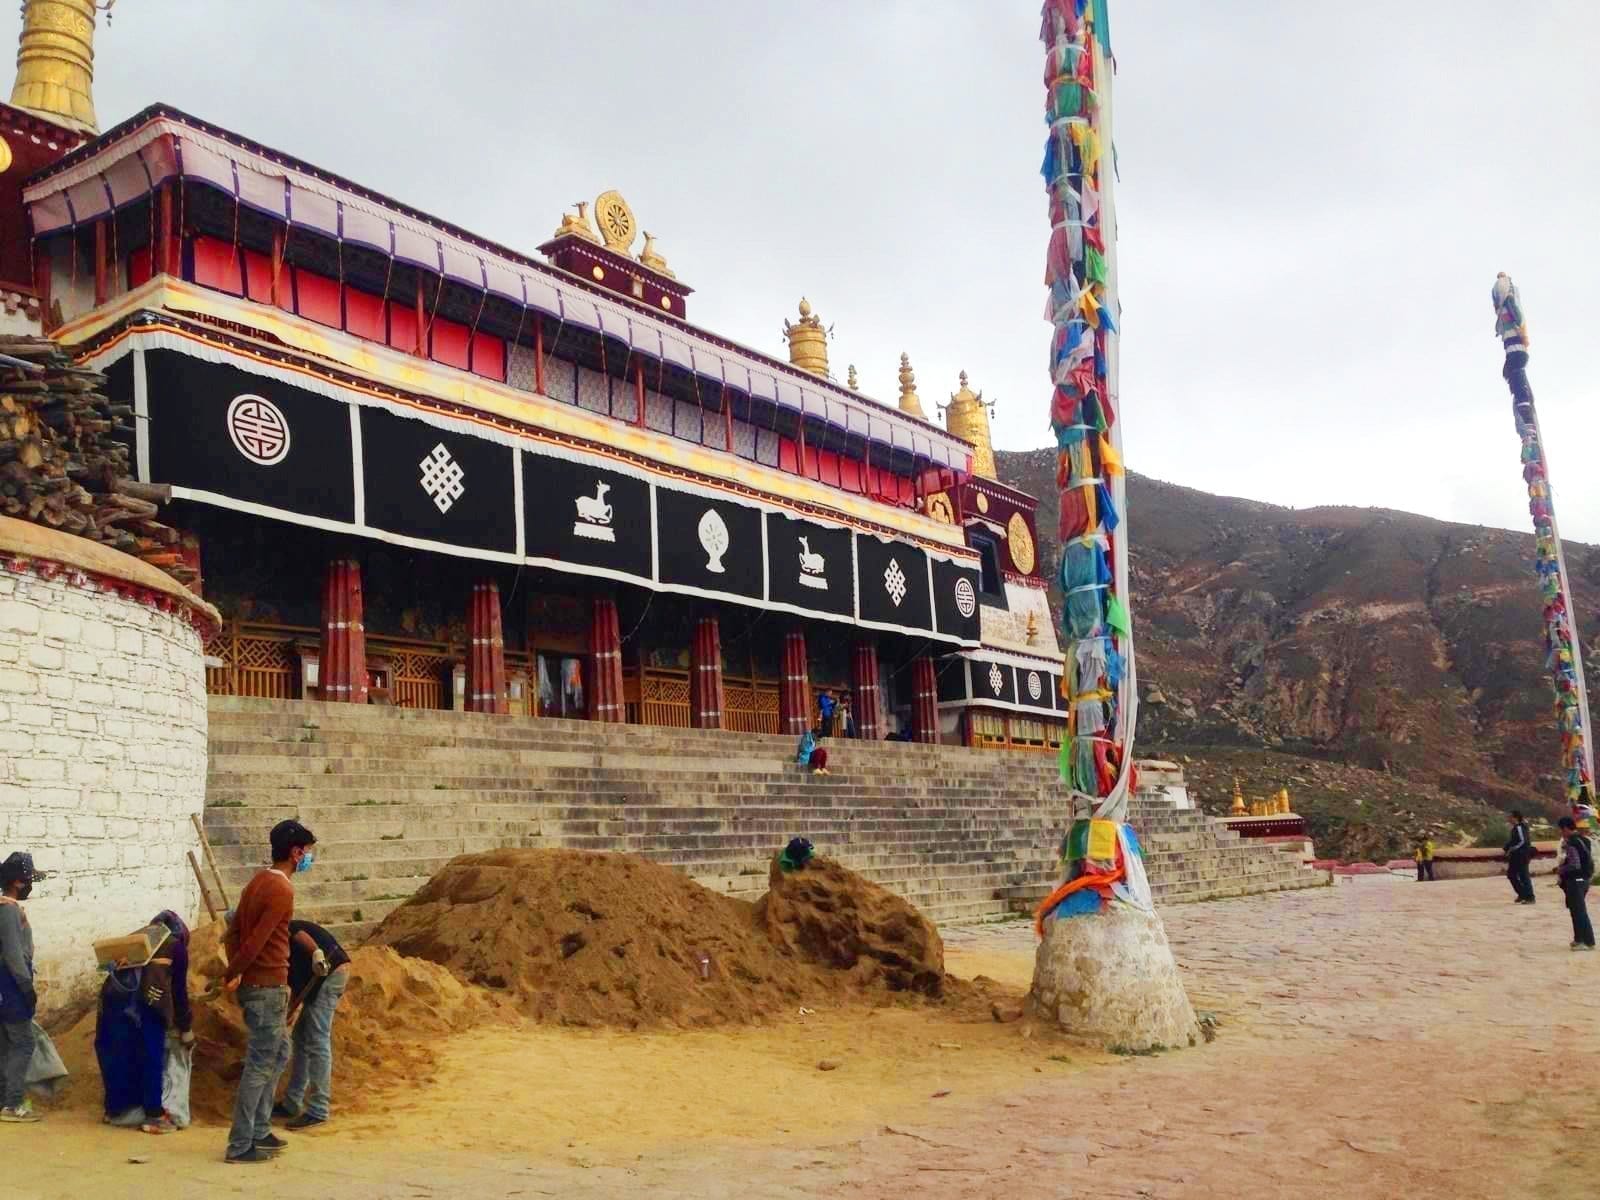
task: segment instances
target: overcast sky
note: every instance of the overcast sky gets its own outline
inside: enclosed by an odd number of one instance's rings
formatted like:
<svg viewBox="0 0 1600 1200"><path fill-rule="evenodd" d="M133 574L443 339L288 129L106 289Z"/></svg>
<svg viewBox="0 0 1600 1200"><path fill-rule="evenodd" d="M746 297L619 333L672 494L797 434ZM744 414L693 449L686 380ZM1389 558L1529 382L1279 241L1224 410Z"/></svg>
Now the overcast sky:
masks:
<svg viewBox="0 0 1600 1200"><path fill-rule="evenodd" d="M1042 88L1036 0L636 0L273 1L125 0L97 37L97 107L105 127L160 99L526 252L550 235L569 203L618 187L686 284L695 322L772 353L801 293L835 326L834 373L856 363L866 392L893 403L898 353L910 352L925 405L949 397L961 368L997 403L996 444L1011 449L1047 444L1042 261L1048 225L1040 176ZM1499 269L1521 286L1533 336L1532 366L1566 537L1600 542L1600 489L1589 466L1600 429L1600 136L1600 7L1591 0L1412 0L1360 11L1295 0L1110 0L1115 52L1126 457L1131 468L1171 482L1291 505L1381 505L1522 530L1529 525L1488 290Z"/></svg>

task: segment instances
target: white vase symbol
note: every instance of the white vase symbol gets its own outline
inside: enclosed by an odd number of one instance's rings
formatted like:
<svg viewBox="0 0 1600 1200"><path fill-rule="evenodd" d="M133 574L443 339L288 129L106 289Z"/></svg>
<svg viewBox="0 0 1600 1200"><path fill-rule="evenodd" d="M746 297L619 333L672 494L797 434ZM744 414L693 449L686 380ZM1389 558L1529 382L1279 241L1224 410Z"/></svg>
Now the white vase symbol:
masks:
<svg viewBox="0 0 1600 1200"><path fill-rule="evenodd" d="M712 573L720 574L726 571L721 560L730 547L730 537L728 528L723 518L715 509L708 509L699 520L697 531L700 542L707 554L706 570Z"/></svg>

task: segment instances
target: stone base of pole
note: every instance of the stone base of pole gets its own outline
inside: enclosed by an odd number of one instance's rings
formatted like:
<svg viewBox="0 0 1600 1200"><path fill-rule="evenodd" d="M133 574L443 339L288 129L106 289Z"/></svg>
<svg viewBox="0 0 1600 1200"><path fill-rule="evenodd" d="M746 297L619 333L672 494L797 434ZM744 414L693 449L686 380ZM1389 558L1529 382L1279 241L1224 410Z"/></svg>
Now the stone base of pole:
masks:
<svg viewBox="0 0 1600 1200"><path fill-rule="evenodd" d="M1159 916L1123 903L1111 903L1098 914L1047 921L1044 938L1038 947L1029 1007L1036 1017L1057 1023L1064 1032L1104 1043L1108 1047L1137 1051L1194 1046L1202 1034L1187 996Z"/></svg>

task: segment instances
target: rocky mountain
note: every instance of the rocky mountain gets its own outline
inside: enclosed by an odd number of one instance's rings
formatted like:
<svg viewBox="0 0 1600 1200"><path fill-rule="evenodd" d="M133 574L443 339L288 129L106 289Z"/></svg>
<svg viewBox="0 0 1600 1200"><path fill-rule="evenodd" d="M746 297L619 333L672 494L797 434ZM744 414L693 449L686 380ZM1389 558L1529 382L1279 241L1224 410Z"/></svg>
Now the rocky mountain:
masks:
<svg viewBox="0 0 1600 1200"><path fill-rule="evenodd" d="M1299 510L1213 495L1130 474L1129 495L1134 622L1142 693L1141 752L1159 752L1164 747L1253 749L1358 767L1429 790L1495 805L1521 802L1555 812L1560 801L1557 742L1543 653L1532 535L1458 524L1390 510L1334 507ZM997 452L1000 477L1040 498L1039 538L1046 563L1055 561L1054 451ZM1600 547L1567 543L1580 629L1590 637L1585 658L1593 708L1600 713L1595 635L1600 633Z"/></svg>

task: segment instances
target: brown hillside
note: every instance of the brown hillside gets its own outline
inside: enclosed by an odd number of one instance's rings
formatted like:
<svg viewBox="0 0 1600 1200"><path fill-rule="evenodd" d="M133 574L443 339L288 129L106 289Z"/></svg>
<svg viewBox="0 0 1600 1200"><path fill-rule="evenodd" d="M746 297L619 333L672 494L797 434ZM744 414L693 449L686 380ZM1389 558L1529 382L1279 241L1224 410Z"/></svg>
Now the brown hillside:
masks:
<svg viewBox="0 0 1600 1200"><path fill-rule="evenodd" d="M1167 745L1261 747L1360 765L1496 804L1526 798L1550 807L1558 803L1557 747L1544 668L1532 536L1380 509L1328 508L1296 510L1204 493L1130 474L1129 501L1141 686L1166 700L1143 709L1141 733L1146 751ZM1002 478L1041 498L1039 528L1047 563L1055 560L1054 453L1042 451L996 453ZM1568 543L1580 631L1600 633L1600 548ZM1591 692L1600 673L1592 649L1586 656Z"/></svg>

